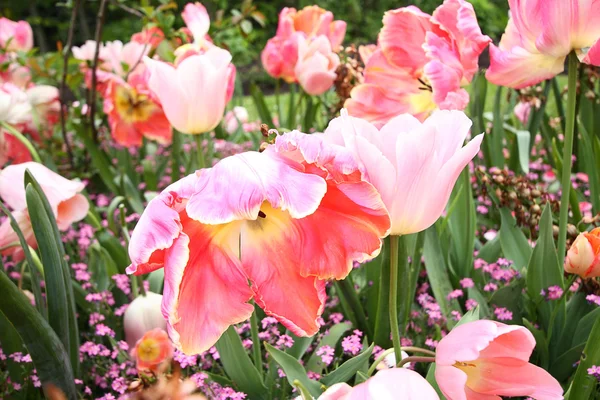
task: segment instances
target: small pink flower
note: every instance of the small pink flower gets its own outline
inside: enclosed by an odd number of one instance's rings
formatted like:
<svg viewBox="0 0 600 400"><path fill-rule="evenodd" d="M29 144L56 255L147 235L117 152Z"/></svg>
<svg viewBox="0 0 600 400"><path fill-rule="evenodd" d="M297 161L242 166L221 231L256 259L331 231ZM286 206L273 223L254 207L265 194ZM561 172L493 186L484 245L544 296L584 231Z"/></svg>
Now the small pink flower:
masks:
<svg viewBox="0 0 600 400"><path fill-rule="evenodd" d="M515 325L507 325L497 322L481 320L463 324L455 328L439 342L436 351L436 364L435 379L447 400L471 400L501 396L528 396L541 400L561 400L563 392L561 385L546 371L528 362L536 343L530 331L523 327Z"/></svg>

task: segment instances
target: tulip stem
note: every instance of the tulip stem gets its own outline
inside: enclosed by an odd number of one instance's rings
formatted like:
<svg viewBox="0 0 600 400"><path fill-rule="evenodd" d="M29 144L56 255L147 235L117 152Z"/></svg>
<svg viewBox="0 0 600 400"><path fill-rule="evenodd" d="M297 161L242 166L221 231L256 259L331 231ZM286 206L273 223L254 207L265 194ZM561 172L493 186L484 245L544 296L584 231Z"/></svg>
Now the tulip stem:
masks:
<svg viewBox="0 0 600 400"><path fill-rule="evenodd" d="M401 346L398 317L398 288L399 266L399 259L401 259L403 268L406 268L407 262L404 246L400 241L400 237L393 234L390 238L390 282L389 305L389 310L390 326L394 351L397 363L402 360L401 353ZM399 252L399 247L402 250Z"/></svg>
<svg viewBox="0 0 600 400"><path fill-rule="evenodd" d="M203 142L202 144L203 135L199 134L195 134L194 137L196 144L196 148L198 165L198 169L202 169L206 167L206 163L204 155Z"/></svg>
<svg viewBox="0 0 600 400"><path fill-rule="evenodd" d="M561 195L559 225L558 244L558 254L560 265L564 264L564 260L566 248L566 244L568 217L569 203L571 170L575 122L577 90L578 60L577 56L575 52L571 52L568 57L568 91L566 117L566 126L563 151L562 164Z"/></svg>
<svg viewBox="0 0 600 400"><path fill-rule="evenodd" d="M435 357L412 356L411 356L400 361L397 366L399 368L403 367L406 364L413 362L425 362L430 363L435 362Z"/></svg>
<svg viewBox="0 0 600 400"><path fill-rule="evenodd" d="M370 367L367 373L367 377L370 377L372 375L376 368L389 354L394 353L394 347L386 350L381 353ZM410 346L402 348L403 351L410 352L421 353L426 354L431 356L435 356L435 352L425 349L417 347Z"/></svg>
<svg viewBox="0 0 600 400"><path fill-rule="evenodd" d="M4 128L13 136L25 146L31 155L33 160L38 163L42 163L41 159L39 155L33 145L24 135L11 125L3 121L0 124Z"/></svg>
<svg viewBox="0 0 600 400"><path fill-rule="evenodd" d="M172 183L176 181L180 178L179 166L180 166L181 141L181 133L175 129L173 129L172 141L171 150L171 179Z"/></svg>
<svg viewBox="0 0 600 400"><path fill-rule="evenodd" d="M262 375L263 369L262 360L262 356L260 342L258 324L257 311L255 306L255 309L251 316L250 320L251 330L252 344L254 363L258 372Z"/></svg>

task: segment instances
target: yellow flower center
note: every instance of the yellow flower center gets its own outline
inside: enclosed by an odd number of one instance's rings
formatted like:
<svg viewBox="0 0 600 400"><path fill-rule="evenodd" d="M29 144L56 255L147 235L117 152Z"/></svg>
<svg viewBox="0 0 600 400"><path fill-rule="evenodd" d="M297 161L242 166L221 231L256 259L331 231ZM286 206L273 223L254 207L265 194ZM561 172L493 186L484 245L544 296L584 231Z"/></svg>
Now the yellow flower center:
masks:
<svg viewBox="0 0 600 400"><path fill-rule="evenodd" d="M127 88L123 86L119 86L116 88L115 99L115 107L122 119L128 122L146 121L155 110L155 104L149 99L147 95L140 94L133 88Z"/></svg>
<svg viewBox="0 0 600 400"><path fill-rule="evenodd" d="M160 354L160 344L156 339L147 338L142 341L138 346L137 353L140 360L147 363L151 363L155 361L159 358Z"/></svg>

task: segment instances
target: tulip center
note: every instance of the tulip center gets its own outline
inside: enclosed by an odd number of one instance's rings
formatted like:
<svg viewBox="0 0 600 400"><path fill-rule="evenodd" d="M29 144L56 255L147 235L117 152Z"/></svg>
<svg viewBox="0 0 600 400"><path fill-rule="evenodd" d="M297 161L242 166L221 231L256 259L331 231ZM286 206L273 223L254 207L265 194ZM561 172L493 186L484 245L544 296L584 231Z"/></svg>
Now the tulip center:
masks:
<svg viewBox="0 0 600 400"><path fill-rule="evenodd" d="M474 361L462 362L457 361L453 366L459 369L464 372L467 376L467 381L466 385L473 388L480 379L483 372L481 363L477 360L472 360Z"/></svg>
<svg viewBox="0 0 600 400"><path fill-rule="evenodd" d="M115 95L115 107L121 118L129 122L143 121L148 119L154 111L155 105L145 94L140 94L133 88L127 88L122 86L118 86Z"/></svg>
<svg viewBox="0 0 600 400"><path fill-rule="evenodd" d="M147 363L151 363L160 357L160 346L159 342L153 339L148 339L143 340L138 346L137 351L138 358L142 361Z"/></svg>

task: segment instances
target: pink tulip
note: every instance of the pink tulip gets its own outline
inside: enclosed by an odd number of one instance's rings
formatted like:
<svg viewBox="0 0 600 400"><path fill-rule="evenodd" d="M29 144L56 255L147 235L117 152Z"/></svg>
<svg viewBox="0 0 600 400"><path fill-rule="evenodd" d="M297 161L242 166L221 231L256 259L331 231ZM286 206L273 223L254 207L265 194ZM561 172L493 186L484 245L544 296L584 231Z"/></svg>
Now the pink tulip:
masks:
<svg viewBox="0 0 600 400"><path fill-rule="evenodd" d="M172 129L160 103L148 87L149 71L142 65L134 74L130 75L127 82L120 79L111 79L104 93L104 111L108 117L111 134L115 142L123 146L141 146L145 137L164 145L170 144L172 137Z"/></svg>
<svg viewBox="0 0 600 400"><path fill-rule="evenodd" d="M145 27L141 32L133 34L130 41L140 43L146 45L147 43L150 47L150 50L156 49L165 38L164 32L157 26Z"/></svg>
<svg viewBox="0 0 600 400"><path fill-rule="evenodd" d="M33 248L37 248L37 244L29 216L26 210L20 211L13 211L12 214L28 245ZM9 219L5 219L1 225L0 223L0 247L5 247L15 243L19 243L19 238L11 226ZM13 262L19 262L23 260L25 256L22 248L19 244L15 246L5 248L0 254L3 256L7 256L11 257Z"/></svg>
<svg viewBox="0 0 600 400"><path fill-rule="evenodd" d="M529 117L531 113L531 103L526 101L521 101L515 106L514 111L514 113L517 118L523 125L527 124Z"/></svg>
<svg viewBox="0 0 600 400"><path fill-rule="evenodd" d="M269 315L276 318L297 336L313 336L319 329L319 318L324 309L326 279L342 279L348 275L355 260L366 261L378 255L382 240L389 228L389 218L379 195L372 185L362 180L356 163L351 155L341 147L328 145L318 137L292 132L277 138L276 144L261 153L247 152L223 159L212 168L200 170L171 185L149 203L133 232L129 248L132 265L127 268L128 273L142 274L165 267L165 282L162 312L168 323L168 332L175 345L187 353L199 353L211 347L229 326L246 320L253 313L251 298Z"/></svg>
<svg viewBox="0 0 600 400"><path fill-rule="evenodd" d="M73 46L72 51L73 57L78 60L85 61L92 61L94 58L96 46L96 41L92 40L88 40L81 46ZM99 44L101 45L100 51L102 51L103 45Z"/></svg>
<svg viewBox="0 0 600 400"><path fill-rule="evenodd" d="M416 400L439 400L439 397L433 387L420 375L416 372L405 368L394 368L378 372L375 376L370 378L366 381L352 388L347 383L339 383L332 386L325 391L317 400L385 400L389 399Z"/></svg>
<svg viewBox="0 0 600 400"><path fill-rule="evenodd" d="M175 67L167 63L150 59L146 57L145 62L151 72L149 86L160 101L166 116L173 127L184 133L197 134L208 132L215 128L221 120L228 100L228 89L232 71L230 67L231 56L228 51L216 47L212 47L202 54L190 56L182 61Z"/></svg>
<svg viewBox="0 0 600 400"><path fill-rule="evenodd" d="M243 125L248 122L249 117L248 112L246 108L239 106L235 106L231 111L227 112L224 118L223 122L224 128L227 133L232 134L236 132L241 124Z"/></svg>
<svg viewBox="0 0 600 400"><path fill-rule="evenodd" d="M182 18L192 33L195 42L202 42L208 33L210 25L210 19L206 8L201 3L198 2L186 4L182 13Z"/></svg>
<svg viewBox="0 0 600 400"><path fill-rule="evenodd" d="M549 5L547 0L509 0L511 17L498 47L490 45L490 65L485 77L492 83L517 89L536 84L563 72L566 56L572 51L576 51L581 61L588 64L600 66L600 0L558 0Z"/></svg>
<svg viewBox="0 0 600 400"><path fill-rule="evenodd" d="M33 34L32 29L29 23L25 21L20 21L16 22L4 17L0 17L0 48L3 48L6 52L23 51L30 51L33 47Z"/></svg>
<svg viewBox="0 0 600 400"><path fill-rule="evenodd" d="M13 164L19 164L32 160L31 154L25 145L19 140L11 134L0 128L0 168L8 163ZM0 237L2 237L1 233Z"/></svg>
<svg viewBox="0 0 600 400"><path fill-rule="evenodd" d="M412 234L428 228L440 217L446 206L455 183L460 173L479 151L483 135L479 135L462 147L471 126L471 122L462 111L437 111L422 123L408 113L393 118L379 130L372 124L364 120L349 116L342 110L342 116L331 121L324 134L325 140L348 148L360 162L365 178L377 188L390 214L392 225L391 234L396 235Z"/></svg>
<svg viewBox="0 0 600 400"><path fill-rule="evenodd" d="M436 349L436 366L435 377L440 389L448 400L466 400L495 399L500 400L500 396L511 397L515 396L530 397L537 400L563 400L563 391L561 386L547 371L528 362L536 343L530 331L521 326L505 324L493 321L480 320L463 324L453 329L448 335L441 339Z"/></svg>
<svg viewBox="0 0 600 400"><path fill-rule="evenodd" d="M126 309L124 316L123 323L125 334L125 338L130 348L133 348L138 341L148 332L154 329L166 330L166 322L162 315L160 309L163 296L162 295L147 291L145 296L140 295L133 300Z"/></svg>
<svg viewBox="0 0 600 400"><path fill-rule="evenodd" d="M129 42L125 44L118 40L111 42L106 42L102 47L99 54L100 58L103 62L103 67L119 76L124 77L131 73L136 68L143 64L142 62L144 57L149 53L150 49L149 45L136 42ZM128 69L124 70L123 65L126 65Z"/></svg>
<svg viewBox="0 0 600 400"><path fill-rule="evenodd" d="M288 37L280 36L276 36L268 40L265 48L261 54L261 59L263 66L268 74L275 78L281 78L290 83L296 82L295 69L296 63L298 59L298 46L299 42L304 41L306 36L301 32L296 32Z"/></svg>
<svg viewBox="0 0 600 400"><path fill-rule="evenodd" d="M462 87L470 82L478 69L478 57L492 39L481 33L472 5L465 0L446 0L431 15L424 13L414 6L405 7L386 12L383 21L383 27L379 34L377 51L372 52L366 63L364 75L364 83L355 87L345 105L351 115L367 119L380 127L396 114L409 113L423 121L434 109L463 110L469 101L469 95Z"/></svg>
<svg viewBox="0 0 600 400"><path fill-rule="evenodd" d="M26 94L34 115L31 117L31 129L35 130L39 132L44 132L51 137L52 133L52 129L59 119L60 113L59 89L55 87L47 85L35 85L37 86L32 86L26 90Z"/></svg>
<svg viewBox="0 0 600 400"><path fill-rule="evenodd" d="M30 121L31 117L31 105L28 100L27 94L16 86L10 83L0 84L0 120L12 124L21 124Z"/></svg>
<svg viewBox="0 0 600 400"><path fill-rule="evenodd" d="M306 92L311 95L319 95L324 93L332 86L336 76L336 70L340 62L339 57L332 50L329 40L324 36L320 36L310 42L306 41L300 41L298 51L298 60L295 67L295 74L299 83Z"/></svg>
<svg viewBox="0 0 600 400"><path fill-rule="evenodd" d="M583 278L589 278L600 277L600 228L596 228L591 231L579 234L567 253L564 266L565 272L579 275Z"/></svg>

